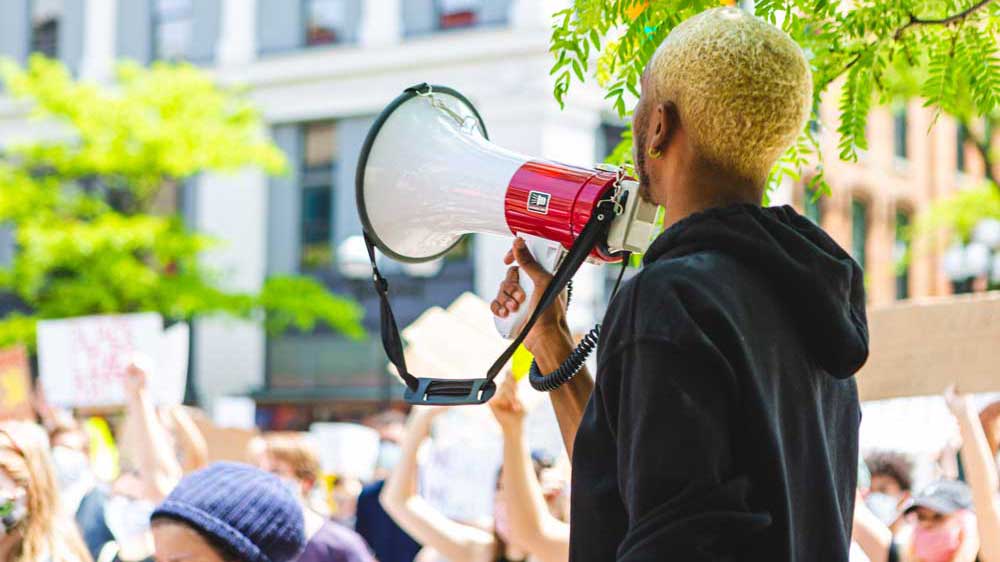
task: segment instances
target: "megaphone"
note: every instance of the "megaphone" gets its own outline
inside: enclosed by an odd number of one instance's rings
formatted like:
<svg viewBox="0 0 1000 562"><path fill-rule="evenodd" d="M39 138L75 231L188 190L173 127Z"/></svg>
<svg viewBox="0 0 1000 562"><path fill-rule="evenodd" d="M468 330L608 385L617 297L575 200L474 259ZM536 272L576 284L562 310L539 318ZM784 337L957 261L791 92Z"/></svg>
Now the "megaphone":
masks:
<svg viewBox="0 0 1000 562"><path fill-rule="evenodd" d="M619 263L632 252L645 252L656 228L657 207L638 196L638 184L620 168L607 165L584 168L526 156L490 143L485 124L473 104L452 88L422 84L408 88L385 108L369 130L359 158L356 175L357 205L373 270L375 286L382 300L382 338L387 354L408 386L406 398L412 403L482 403L492 394L492 378L510 357L542 309L549 306L582 262ZM522 237L538 263L557 276L534 312L523 306L517 313L494 319L500 334L516 340L484 380L446 381L413 377L405 369L398 332L387 298L387 284L375 264L375 247L389 258L406 263L418 263L439 259L471 232ZM526 275L518 279L529 300L534 288Z"/></svg>

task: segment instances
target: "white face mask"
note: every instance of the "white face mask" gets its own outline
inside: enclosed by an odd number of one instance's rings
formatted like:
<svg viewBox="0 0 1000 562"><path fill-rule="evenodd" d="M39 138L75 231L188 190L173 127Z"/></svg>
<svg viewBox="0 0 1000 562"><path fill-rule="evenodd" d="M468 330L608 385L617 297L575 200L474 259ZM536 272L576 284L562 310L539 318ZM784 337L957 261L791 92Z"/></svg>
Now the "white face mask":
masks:
<svg viewBox="0 0 1000 562"><path fill-rule="evenodd" d="M121 559L140 560L151 556L153 552L150 517L156 506L150 501L130 498L125 496L115 495L107 500L104 507L104 514L107 526L118 545Z"/></svg>
<svg viewBox="0 0 1000 562"><path fill-rule="evenodd" d="M55 467L60 490L65 490L90 479L90 469L89 458L83 452L63 446L57 446L52 448L52 456Z"/></svg>
<svg viewBox="0 0 1000 562"><path fill-rule="evenodd" d="M865 503L869 510L884 524L888 526L897 520L899 516L898 506L900 500L894 496L878 492L872 492L865 499Z"/></svg>

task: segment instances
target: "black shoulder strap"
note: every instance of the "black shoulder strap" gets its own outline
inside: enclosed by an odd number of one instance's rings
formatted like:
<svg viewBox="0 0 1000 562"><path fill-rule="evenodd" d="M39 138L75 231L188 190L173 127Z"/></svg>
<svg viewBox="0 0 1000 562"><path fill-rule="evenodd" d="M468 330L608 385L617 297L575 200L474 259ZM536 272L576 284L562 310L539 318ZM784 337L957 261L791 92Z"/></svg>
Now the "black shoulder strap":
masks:
<svg viewBox="0 0 1000 562"><path fill-rule="evenodd" d="M480 404L490 400L496 389L494 380L510 359L544 311L552 305L596 245L605 239L614 214L614 202L604 200L595 209L586 225L557 269L551 282L542 293L538 306L534 309L518 335L492 365L483 379L440 379L417 377L410 373L406 366L403 350L403 343L388 298L389 284L377 268L374 243L368 233L363 233L373 272L373 282L380 301L380 324L382 345L390 361L395 367L406 385L405 399L409 404L438 405Z"/></svg>

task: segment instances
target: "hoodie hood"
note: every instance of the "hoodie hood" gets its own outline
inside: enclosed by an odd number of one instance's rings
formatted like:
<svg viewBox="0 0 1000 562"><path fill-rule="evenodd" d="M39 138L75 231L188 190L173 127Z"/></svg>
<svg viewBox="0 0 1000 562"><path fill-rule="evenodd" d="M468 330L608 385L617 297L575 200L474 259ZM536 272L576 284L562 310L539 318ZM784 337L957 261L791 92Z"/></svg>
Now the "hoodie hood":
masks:
<svg viewBox="0 0 1000 562"><path fill-rule="evenodd" d="M707 210L682 219L663 232L650 246L644 258L644 263L707 251L714 251L730 256L765 277L779 295L803 336L806 347L816 362L831 375L838 378L849 378L862 367L868 356L868 338L862 268L832 238L816 225L789 206L763 208L755 205L745 204Z"/></svg>

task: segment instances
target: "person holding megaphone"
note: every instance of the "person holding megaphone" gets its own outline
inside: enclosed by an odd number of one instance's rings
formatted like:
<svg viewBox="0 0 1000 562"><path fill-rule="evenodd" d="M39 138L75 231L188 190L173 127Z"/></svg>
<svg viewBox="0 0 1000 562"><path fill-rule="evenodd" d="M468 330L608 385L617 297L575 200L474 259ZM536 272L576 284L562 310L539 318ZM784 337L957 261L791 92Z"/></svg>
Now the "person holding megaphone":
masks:
<svg viewBox="0 0 1000 562"><path fill-rule="evenodd" d="M644 255L642 270L625 284L609 305L599 343L595 381L584 370L552 393L552 400L573 464L570 561L663 560L847 561L857 474L859 407L854 375L868 358L868 338L862 268L819 227L789 207L760 207L769 170L802 129L813 101L810 68L800 48L786 33L740 9L720 8L703 12L674 27L643 72L640 97L634 113L635 160L642 199L664 206L666 227ZM519 238L505 260L512 266L491 307L500 318L533 306L552 279ZM573 349L563 306L555 305L539 317L524 341L543 373L558 369ZM535 285L531 300L519 284L525 276Z"/></svg>

